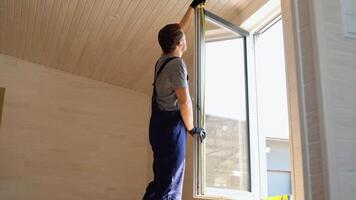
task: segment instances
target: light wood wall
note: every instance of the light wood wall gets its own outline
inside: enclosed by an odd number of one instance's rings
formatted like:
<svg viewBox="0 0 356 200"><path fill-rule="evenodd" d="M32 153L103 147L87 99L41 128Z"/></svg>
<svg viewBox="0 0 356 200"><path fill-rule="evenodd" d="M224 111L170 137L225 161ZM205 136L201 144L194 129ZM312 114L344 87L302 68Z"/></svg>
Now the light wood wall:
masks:
<svg viewBox="0 0 356 200"><path fill-rule="evenodd" d="M308 170L307 159L303 153L303 151L307 146L304 142L304 135L305 131L302 127L303 125L301 121L303 118L304 111L301 105L303 91L301 91L300 84L303 84L300 78L298 60L298 46L296 38L298 37L297 30L299 30L295 23L295 19L292 11L294 7L293 1L290 0L286 1L281 0L281 6L283 22L284 39L287 82L288 100L289 105L290 133L290 146L292 166L292 184L293 198L297 200L304 200L306 195L305 190L305 175L307 175Z"/></svg>
<svg viewBox="0 0 356 200"><path fill-rule="evenodd" d="M2 126L0 130L0 199L7 200L96 200L100 199L111 200L123 199L128 200L135 200L140 199L144 191L147 174L147 134L149 106L149 96L118 87L81 77L0 54L0 86L6 88Z"/></svg>

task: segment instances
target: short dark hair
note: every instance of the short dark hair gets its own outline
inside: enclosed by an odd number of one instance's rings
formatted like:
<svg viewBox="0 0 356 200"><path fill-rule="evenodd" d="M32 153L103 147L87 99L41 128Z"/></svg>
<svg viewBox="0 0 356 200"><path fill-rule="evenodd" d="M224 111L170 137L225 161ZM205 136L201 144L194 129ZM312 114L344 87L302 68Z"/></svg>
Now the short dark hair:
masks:
<svg viewBox="0 0 356 200"><path fill-rule="evenodd" d="M184 34L179 24L177 23L173 24L169 24L162 28L159 32L158 37L159 43L164 53L170 53L175 50L176 46L181 40L182 39Z"/></svg>

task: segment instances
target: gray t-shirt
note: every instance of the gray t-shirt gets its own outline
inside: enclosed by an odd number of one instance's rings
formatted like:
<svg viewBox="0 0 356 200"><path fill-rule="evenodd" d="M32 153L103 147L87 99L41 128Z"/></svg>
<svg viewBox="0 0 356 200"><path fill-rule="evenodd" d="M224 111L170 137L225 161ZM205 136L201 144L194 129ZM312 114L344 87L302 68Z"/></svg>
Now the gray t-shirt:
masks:
<svg viewBox="0 0 356 200"><path fill-rule="evenodd" d="M175 93L175 89L180 88L188 88L188 82L187 67L185 63L182 58L175 58L171 60L161 72L157 78L156 83L156 89L157 95L156 99L160 109L168 111L175 111L179 110L178 101L177 97ZM159 59L155 71L155 77L158 71L162 66L162 65L170 56L163 55Z"/></svg>

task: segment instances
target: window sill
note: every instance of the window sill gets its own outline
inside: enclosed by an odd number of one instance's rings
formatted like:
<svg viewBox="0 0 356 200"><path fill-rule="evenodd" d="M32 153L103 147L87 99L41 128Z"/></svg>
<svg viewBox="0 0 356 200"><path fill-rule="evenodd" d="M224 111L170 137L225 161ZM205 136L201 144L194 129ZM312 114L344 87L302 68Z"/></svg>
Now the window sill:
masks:
<svg viewBox="0 0 356 200"><path fill-rule="evenodd" d="M210 196L197 196L192 199L195 200L246 200L246 198L247 197L243 196L234 198L234 197L218 196L208 195ZM247 199L251 199L249 198L247 198Z"/></svg>

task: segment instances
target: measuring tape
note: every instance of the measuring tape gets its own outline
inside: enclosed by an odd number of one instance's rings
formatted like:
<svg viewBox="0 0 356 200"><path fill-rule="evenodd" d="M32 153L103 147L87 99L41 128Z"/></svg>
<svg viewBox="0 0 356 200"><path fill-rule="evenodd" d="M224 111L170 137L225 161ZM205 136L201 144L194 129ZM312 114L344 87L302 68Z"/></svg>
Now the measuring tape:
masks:
<svg viewBox="0 0 356 200"><path fill-rule="evenodd" d="M200 4L198 7L200 12L202 22L202 26L204 35L203 38L203 42L206 43L206 28L205 11L205 6L204 4ZM205 126L205 84L206 70L204 70L204 80L203 95L204 93L202 100L202 107L201 105L202 113L202 128L206 127ZM204 53L204 58L206 58L206 51L204 47L204 52L201 53ZM205 67L205 61L204 63L204 69Z"/></svg>
<svg viewBox="0 0 356 200"><path fill-rule="evenodd" d="M202 169L202 178L201 176L202 182L202 194L204 194L205 188L205 146L205 142L203 142L201 146L201 156L200 154L201 159ZM206 28L205 9L205 4L201 4L198 6L202 22L203 35L203 39L204 45L206 42ZM202 113L202 128L206 129L205 128L205 94L206 90L205 88L206 70L204 70L203 85L203 93L201 109ZM204 52L200 52L203 53L204 53L204 58L206 58L206 48L204 48ZM200 66L205 69L206 68L205 65L206 65L204 61L204 66Z"/></svg>

